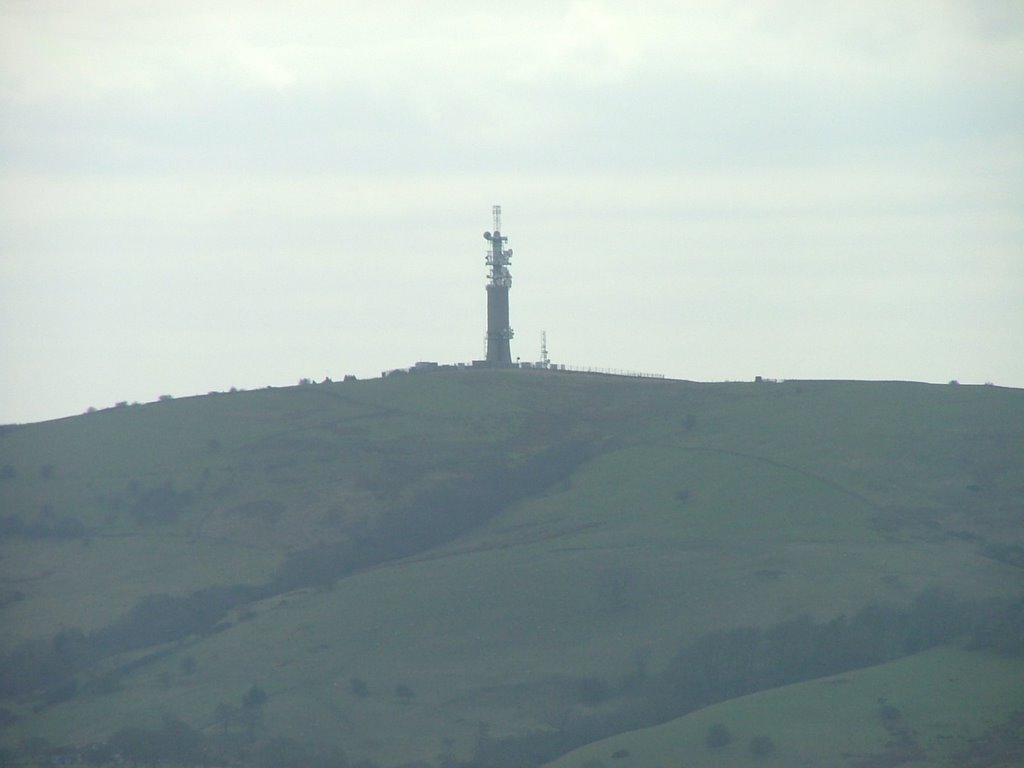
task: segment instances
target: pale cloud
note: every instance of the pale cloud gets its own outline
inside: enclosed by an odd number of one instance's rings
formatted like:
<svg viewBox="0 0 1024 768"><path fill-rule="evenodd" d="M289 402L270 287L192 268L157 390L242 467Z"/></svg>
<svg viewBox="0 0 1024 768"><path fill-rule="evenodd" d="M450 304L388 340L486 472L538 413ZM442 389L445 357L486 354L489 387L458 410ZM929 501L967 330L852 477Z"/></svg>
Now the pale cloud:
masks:
<svg viewBox="0 0 1024 768"><path fill-rule="evenodd" d="M439 92L466 82L487 85L495 97L510 84L567 84L593 86L640 76L708 77L719 80L786 79L847 85L878 83L898 77L936 82L947 78L970 81L1024 70L1020 15L1007 6L938 0L828 4L798 0L774 3L724 2L575 2L524 4L509 12L486 11L477 3L294 3L287 10L270 3L9 3L0 11L4 94L22 99L98 97L111 92L152 93L155 88L189 87L196 81L269 88L330 88L353 84L390 87L410 81Z"/></svg>
<svg viewBox="0 0 1024 768"><path fill-rule="evenodd" d="M465 360L481 354L483 239L492 202L503 203L513 247L515 354L533 358L542 329L562 361L713 379L765 375L985 380L1024 385L1017 349L1024 332L1024 107L1024 31L1019 4L916 0L848 4L591 0L519 3L500 12L478 2L123 2L7 2L0 8L0 353L12 370L0 382L0 420L40 418L125 399L292 381L301 375L371 374L419 359ZM56 383L73 368L77 385Z"/></svg>

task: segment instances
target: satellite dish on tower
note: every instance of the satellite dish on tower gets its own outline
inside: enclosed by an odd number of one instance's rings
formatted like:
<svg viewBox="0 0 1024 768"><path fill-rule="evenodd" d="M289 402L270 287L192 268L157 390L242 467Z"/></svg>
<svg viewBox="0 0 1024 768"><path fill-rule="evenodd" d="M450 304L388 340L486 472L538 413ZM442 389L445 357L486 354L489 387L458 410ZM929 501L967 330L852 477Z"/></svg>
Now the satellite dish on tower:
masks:
<svg viewBox="0 0 1024 768"><path fill-rule="evenodd" d="M483 237L488 240L492 240L492 236L491 232L488 231L484 232Z"/></svg>

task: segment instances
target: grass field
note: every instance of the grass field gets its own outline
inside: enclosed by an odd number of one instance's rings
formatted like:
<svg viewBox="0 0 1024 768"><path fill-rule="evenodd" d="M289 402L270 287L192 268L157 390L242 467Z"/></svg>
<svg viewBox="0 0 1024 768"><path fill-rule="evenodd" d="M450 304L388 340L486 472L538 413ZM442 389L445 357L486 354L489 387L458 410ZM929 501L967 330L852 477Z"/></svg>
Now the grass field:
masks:
<svg viewBox="0 0 1024 768"><path fill-rule="evenodd" d="M926 587L941 587L972 600L1022 594L1022 571L1012 548L1024 545L1024 393L1001 388L853 382L706 384L527 371L456 371L215 395L105 411L0 431L0 517L16 516L23 530L0 538L0 652L26 641L42 644L69 627L92 631L108 626L149 594L182 596L212 585L266 585L286 559L320 544L343 543L437 485L471 483L488 465L516 466L572 440L592 446L594 456L553 485L493 511L448 540L320 586L271 595L232 610L214 631L163 645L148 663L131 665L144 648L77 671L78 695L41 707L41 690L0 702L12 716L0 729L0 742L11 746L37 735L58 746L99 740L127 724L155 724L167 713L216 733L218 704L234 704L254 682L266 691L265 735L341 743L349 754L389 765L444 756L468 759L479 739L550 732L603 706L579 697L580 680L624 680L639 666L660 670L684 644L718 629L770 625L805 614L825 621L882 600L904 606ZM842 675L850 683L806 683L723 703L660 727L618 735L630 758L610 758L606 741L570 757L616 765L700 765L707 724L728 718L741 745L703 765L747 765L748 723L758 722L779 745L776 764L788 753L817 764L810 743L858 723L850 750L871 753L886 736L872 701L896 686L907 696L890 698L913 724L930 761L950 751L926 733L932 720L976 733L975 703L989 701L999 717L1012 705L1002 680L1020 678L1017 663L949 648ZM945 667L969 669L971 698L943 688L947 710L930 714L918 706ZM72 517L83 529L71 536L37 535ZM100 692L89 685L119 665L129 670ZM682 754L665 745L694 743Z"/></svg>

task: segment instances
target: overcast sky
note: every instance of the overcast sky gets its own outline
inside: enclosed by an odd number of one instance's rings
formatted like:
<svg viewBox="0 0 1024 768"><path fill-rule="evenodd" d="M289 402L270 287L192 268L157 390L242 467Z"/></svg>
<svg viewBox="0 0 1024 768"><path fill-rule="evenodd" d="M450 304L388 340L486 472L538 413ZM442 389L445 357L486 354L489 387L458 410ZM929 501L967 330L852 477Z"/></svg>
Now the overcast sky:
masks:
<svg viewBox="0 0 1024 768"><path fill-rule="evenodd" d="M418 2L0 1L0 423L50 419L112 404L355 374L364 378L420 360L467 361L484 356L486 250L492 203L500 203L512 258L513 357L537 360L543 330L554 362L652 372L685 379L820 378L896 379L1024 386L1024 4L1017 1L660 2L604 0L501 3L424 0Z"/></svg>

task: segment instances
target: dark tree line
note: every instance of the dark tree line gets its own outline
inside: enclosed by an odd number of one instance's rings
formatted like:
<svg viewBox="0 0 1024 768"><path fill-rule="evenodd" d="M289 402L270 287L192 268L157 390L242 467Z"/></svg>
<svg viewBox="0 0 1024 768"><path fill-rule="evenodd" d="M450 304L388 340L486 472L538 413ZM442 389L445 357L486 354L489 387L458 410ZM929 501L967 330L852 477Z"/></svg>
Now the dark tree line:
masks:
<svg viewBox="0 0 1024 768"><path fill-rule="evenodd" d="M247 768L377 768L372 763L364 762L353 765L340 747L333 745L303 743L290 738L240 741L230 735L208 735L167 714L157 728L127 727L116 732L104 743L90 745L77 752L73 757L81 763L98 766L120 765L173 766L180 768L216 765L221 766L243 766ZM254 686L247 695L260 689ZM62 754L64 750L56 750L54 754Z"/></svg>
<svg viewBox="0 0 1024 768"><path fill-rule="evenodd" d="M266 594L264 587L238 585L202 589L182 597L155 595L144 598L112 624L90 633L74 628L59 631L47 644L26 640L0 659L0 695L16 696L42 690L42 704L49 705L71 698L79 692L79 684L74 675L105 657L216 631L218 623L230 608ZM113 672L92 684L116 688L116 677L156 657L150 656Z"/></svg>
<svg viewBox="0 0 1024 768"><path fill-rule="evenodd" d="M27 522L17 515L8 515L0 519L0 537L12 536L18 536L31 539L72 539L85 537L87 531L85 526L80 519L72 517L63 517L53 520L46 521L38 520Z"/></svg>
<svg viewBox="0 0 1024 768"><path fill-rule="evenodd" d="M748 627L707 634L679 651L648 692L655 716L669 719L681 713L753 692L884 663L963 637L995 616L1013 612L1013 606L982 605L964 601L936 588L923 592L906 608L876 603L866 607L851 617L841 616L828 622L816 622L805 615L765 629Z"/></svg>

